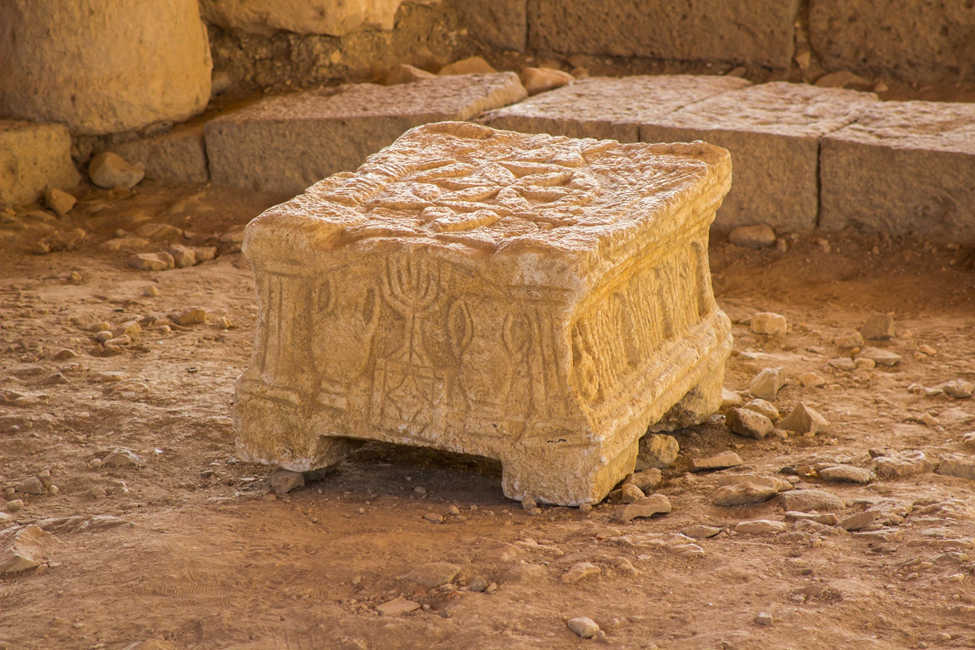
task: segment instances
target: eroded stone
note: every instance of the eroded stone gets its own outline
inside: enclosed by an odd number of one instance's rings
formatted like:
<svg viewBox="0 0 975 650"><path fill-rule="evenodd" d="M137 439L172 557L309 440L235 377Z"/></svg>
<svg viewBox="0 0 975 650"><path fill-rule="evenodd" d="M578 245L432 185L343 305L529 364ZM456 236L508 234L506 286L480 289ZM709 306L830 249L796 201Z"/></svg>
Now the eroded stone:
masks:
<svg viewBox="0 0 975 650"><path fill-rule="evenodd" d="M724 151L699 142L686 145L632 145L501 132L473 124L445 123L416 128L353 174L338 174L249 223L243 249L255 267L260 305L257 348L250 367L238 382L235 406L240 457L300 471L326 466L342 458L350 437L429 446L501 459L505 495L567 505L598 501L634 468L639 440L648 427L697 386L713 385L719 405L721 382L709 382L731 352L730 323L714 302L707 265L706 239L710 220L729 182L729 159Z"/></svg>
<svg viewBox="0 0 975 650"><path fill-rule="evenodd" d="M71 159L71 140L67 129L59 124L33 124L28 122L0 120L0 206L32 203L42 195L47 187L63 190L71 188L78 184L80 177Z"/></svg>

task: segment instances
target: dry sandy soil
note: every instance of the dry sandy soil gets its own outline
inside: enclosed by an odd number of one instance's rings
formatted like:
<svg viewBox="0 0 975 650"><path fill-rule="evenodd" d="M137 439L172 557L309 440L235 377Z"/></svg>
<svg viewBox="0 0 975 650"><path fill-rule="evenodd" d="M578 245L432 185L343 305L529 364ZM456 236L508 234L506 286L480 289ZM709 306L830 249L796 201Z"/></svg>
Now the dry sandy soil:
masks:
<svg viewBox="0 0 975 650"><path fill-rule="evenodd" d="M730 434L718 415L708 425L675 432L682 453L657 490L675 506L672 514L618 524L608 503L590 511L550 506L533 515L501 495L500 468L493 461L369 443L347 462L283 497L269 494L270 468L236 461L230 414L234 383L251 354L256 310L253 276L243 255L229 253L192 268L149 273L125 266L131 250L105 251L104 242L154 223L176 226L129 244L139 251L165 250L171 238L196 245L210 243L282 198L214 187L146 182L131 193L90 190L57 229L83 228L89 233L78 250L36 256L29 251L46 228L30 217L0 224L0 486L26 506L10 515L20 524L75 515L75 533L63 522L47 566L0 577L0 648L119 648L155 638L155 648L315 649L320 648L565 648L596 644L624 648L970 648L975 646L975 481L928 472L861 485L823 482L812 469L822 462L871 467L869 451L920 450L936 463L942 453L974 454L961 438L975 427L975 400L913 394L907 387L975 377L975 279L970 251L855 233L804 233L789 240L789 251L755 251L712 241L711 254L717 300L735 321L736 354L728 363L726 387L744 391L759 369L780 365L791 378L813 370L827 381L815 389L790 380L774 403L785 414L801 400L824 413L833 426L815 437L774 435L759 441ZM797 488L823 489L845 501L840 518L870 509L882 512L876 523L860 532L785 517L779 498L750 507L722 508L711 504L720 475L745 471L784 478L800 474ZM879 345L904 357L894 368L837 370L827 360L847 354L833 340L853 333L873 310L894 313L899 335ZM102 320L115 324L144 318L143 334L116 355L106 356L91 328ZM737 451L747 467L713 474L688 474L688 461L727 450ZM791 333L774 338L750 334L745 319L765 309L788 316ZM574 616L589 616L606 632L602 640L579 639L565 625ZM732 528L751 518L786 522L783 533L743 535ZM207 309L210 322L184 328L167 322L167 316L191 306ZM400 596L423 606L402 616L381 616L376 607ZM26 479L41 476L58 494L24 495L8 490ZM98 462L119 447L139 454L139 466L107 467ZM561 576L579 561L595 564L602 572L568 584ZM697 523L722 529L714 538L691 540L673 536ZM427 587L453 572L427 563L452 563L460 570L447 585ZM759 613L771 614L772 625L756 624ZM429 512L444 516L443 524L424 519Z"/></svg>

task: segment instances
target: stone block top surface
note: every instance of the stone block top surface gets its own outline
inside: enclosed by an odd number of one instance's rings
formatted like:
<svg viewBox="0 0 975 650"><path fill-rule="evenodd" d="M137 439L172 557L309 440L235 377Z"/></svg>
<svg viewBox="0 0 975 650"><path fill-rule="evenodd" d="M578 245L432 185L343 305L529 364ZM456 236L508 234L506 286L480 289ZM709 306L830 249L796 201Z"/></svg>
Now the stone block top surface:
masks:
<svg viewBox="0 0 975 650"><path fill-rule="evenodd" d="M241 122L278 122L359 118L399 117L422 118L430 121L443 120L466 120L486 110L501 107L528 96L515 72L503 73L447 76L392 86L383 86L372 84L351 84L270 98L212 121L217 124L224 121Z"/></svg>
<svg viewBox="0 0 975 650"><path fill-rule="evenodd" d="M309 188L305 194L267 211L249 225L245 250L251 252L268 245L286 255L316 257L329 250L393 242L452 249L462 256L504 258L528 256L577 260L575 279L604 264L615 266L633 252L676 231L695 218L709 219L730 186L730 155L726 150L700 142L685 144L627 144L500 131L473 123L435 123L414 128L386 149L370 157L355 173L339 173ZM532 271L526 267L515 273L524 274L522 282L532 284Z"/></svg>
<svg viewBox="0 0 975 650"><path fill-rule="evenodd" d="M637 124L669 114L688 105L717 95L748 86L750 82L736 77L687 75L659 75L655 76L634 76L618 78L595 78L585 79L551 92L541 94L521 103L489 113L484 119L511 117L560 119L579 121L600 121Z"/></svg>
<svg viewBox="0 0 975 650"><path fill-rule="evenodd" d="M975 105L964 103L910 101L906 102L881 102L872 106L855 122L830 136L835 139L898 149L919 149L951 153L975 155Z"/></svg>
<svg viewBox="0 0 975 650"><path fill-rule="evenodd" d="M775 135L818 138L844 127L860 116L869 105L879 100L874 94L842 89L825 88L785 82L774 82L741 89L737 91L716 96L686 107L655 121L655 125L678 128L758 132Z"/></svg>

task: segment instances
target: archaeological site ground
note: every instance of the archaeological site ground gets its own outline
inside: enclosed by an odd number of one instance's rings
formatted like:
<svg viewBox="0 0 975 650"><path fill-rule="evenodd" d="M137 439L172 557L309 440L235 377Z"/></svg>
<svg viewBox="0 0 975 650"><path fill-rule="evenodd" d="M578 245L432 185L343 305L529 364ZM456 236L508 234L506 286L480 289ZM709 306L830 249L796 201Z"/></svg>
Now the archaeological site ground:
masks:
<svg viewBox="0 0 975 650"><path fill-rule="evenodd" d="M674 650L973 648L975 637L975 13L971 0L677 0L156 0L0 0L0 650L308 650L610 648Z"/></svg>

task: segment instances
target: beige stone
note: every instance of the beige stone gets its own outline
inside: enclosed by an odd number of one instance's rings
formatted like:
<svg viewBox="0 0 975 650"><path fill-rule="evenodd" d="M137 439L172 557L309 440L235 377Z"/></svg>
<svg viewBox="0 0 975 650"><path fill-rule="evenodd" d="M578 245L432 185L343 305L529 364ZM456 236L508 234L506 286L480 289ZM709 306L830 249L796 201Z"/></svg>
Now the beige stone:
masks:
<svg viewBox="0 0 975 650"><path fill-rule="evenodd" d="M794 407L791 413L779 423L781 427L797 433L814 435L821 432L827 431L830 425L828 420L816 411L804 403L801 402Z"/></svg>
<svg viewBox="0 0 975 650"><path fill-rule="evenodd" d="M286 31L301 34L317 34L333 36L342 36L359 29L393 30L395 15L404 0L200 0L200 11L205 19L225 29L266 36L270 36L279 31Z"/></svg>
<svg viewBox="0 0 975 650"><path fill-rule="evenodd" d="M473 56L455 62L443 67L438 74L442 76L477 74L488 74L497 73L496 69L480 56Z"/></svg>
<svg viewBox="0 0 975 650"><path fill-rule="evenodd" d="M71 157L71 138L66 128L58 124L33 124L27 122L0 120L0 206L32 203L42 195L47 187L63 190L76 186L81 179L73 164Z"/></svg>
<svg viewBox="0 0 975 650"><path fill-rule="evenodd" d="M0 574L18 572L37 567L47 560L53 547L57 542L56 538L35 525L29 525L22 528L15 527L9 528L0 532Z"/></svg>
<svg viewBox="0 0 975 650"><path fill-rule="evenodd" d="M101 0L70 1L56 0L8 0L0 5L0 114L29 120L64 123L74 134L105 134L137 129L160 121L182 121L202 111L210 98L211 66L208 40L196 0L158 0L142 3Z"/></svg>
<svg viewBox="0 0 975 650"><path fill-rule="evenodd" d="M398 85L406 83L410 83L421 80L435 78L437 75L408 64L399 64L388 73L385 81L385 85Z"/></svg>
<svg viewBox="0 0 975 650"><path fill-rule="evenodd" d="M522 70L520 76L522 83L530 96L565 86L574 82L575 78L570 74L560 70L544 68L529 67Z"/></svg>
<svg viewBox="0 0 975 650"><path fill-rule="evenodd" d="M506 496L566 505L598 502L634 468L640 437L678 401L721 369L731 349L730 322L714 303L707 260L708 225L731 179L727 152L703 143L654 146L516 134L467 123L439 123L414 129L352 174L338 174L249 223L243 248L256 272L260 309L255 355L238 383L235 413L240 456L302 472L339 461L353 438L427 446L500 459Z"/></svg>

